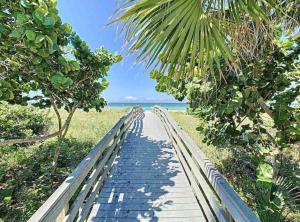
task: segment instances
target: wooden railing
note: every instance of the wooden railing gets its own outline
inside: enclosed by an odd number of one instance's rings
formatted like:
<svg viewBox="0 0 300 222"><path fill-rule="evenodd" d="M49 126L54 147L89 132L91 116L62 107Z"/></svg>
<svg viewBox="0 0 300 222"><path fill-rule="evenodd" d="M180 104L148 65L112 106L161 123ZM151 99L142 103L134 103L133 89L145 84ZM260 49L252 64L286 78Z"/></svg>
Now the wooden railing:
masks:
<svg viewBox="0 0 300 222"><path fill-rule="evenodd" d="M66 222L73 221L84 221L88 216L94 201L105 181L113 164L115 158L133 120L142 112L142 108L136 107L131 110L118 121L118 122L104 137L87 155L76 168L60 186L40 208L35 213L29 220L29 222L36 222L43 221L47 222L62 221Z"/></svg>
<svg viewBox="0 0 300 222"><path fill-rule="evenodd" d="M177 154L183 166L191 186L208 221L223 221L250 222L257 222L261 221L257 217L241 199L238 195L200 149L184 131L179 128L175 121L170 115L166 109L155 106L154 111L162 121L174 145Z"/></svg>

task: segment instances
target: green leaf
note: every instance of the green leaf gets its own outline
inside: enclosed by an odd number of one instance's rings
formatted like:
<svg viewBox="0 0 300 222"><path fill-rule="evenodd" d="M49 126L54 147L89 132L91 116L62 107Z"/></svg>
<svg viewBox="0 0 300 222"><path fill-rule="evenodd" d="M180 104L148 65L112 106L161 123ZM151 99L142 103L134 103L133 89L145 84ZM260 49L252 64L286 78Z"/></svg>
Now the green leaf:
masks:
<svg viewBox="0 0 300 222"><path fill-rule="evenodd" d="M43 23L43 25L49 27L53 27L55 25L56 21L54 17L50 15L48 15L44 18Z"/></svg>
<svg viewBox="0 0 300 222"><path fill-rule="evenodd" d="M10 204L12 201L12 196L8 196L4 197L3 201L4 201L5 204Z"/></svg>
<svg viewBox="0 0 300 222"><path fill-rule="evenodd" d="M43 58L38 57L34 57L32 61L34 65L35 64L36 65L41 63L42 59Z"/></svg>
<svg viewBox="0 0 300 222"><path fill-rule="evenodd" d="M12 31L10 35L8 36L15 38L21 38L23 36L24 32L25 31L23 27L19 27L21 28L18 28Z"/></svg>
<svg viewBox="0 0 300 222"><path fill-rule="evenodd" d="M0 34L4 34L5 35L11 32L5 27L5 26L0 24Z"/></svg>
<svg viewBox="0 0 300 222"><path fill-rule="evenodd" d="M44 41L45 37L44 35L38 35L35 40L35 43L42 43L40 42Z"/></svg>
<svg viewBox="0 0 300 222"><path fill-rule="evenodd" d="M67 77L66 77L61 73L57 73L51 77L51 81L54 87L58 89L63 88L65 88L73 84L73 82L71 78Z"/></svg>
<svg viewBox="0 0 300 222"><path fill-rule="evenodd" d="M52 39L48 36L45 36L46 40L47 40L48 44L49 51L52 51L53 47L53 43Z"/></svg>
<svg viewBox="0 0 300 222"><path fill-rule="evenodd" d="M26 29L25 34L28 40L33 41L35 40L36 36L35 32L31 30L27 30Z"/></svg>
<svg viewBox="0 0 300 222"><path fill-rule="evenodd" d="M273 179L273 168L270 164L264 163L260 163L257 169L257 183L258 187L259 187L266 190L270 189L272 187Z"/></svg>
<svg viewBox="0 0 300 222"><path fill-rule="evenodd" d="M48 11L43 8L38 8L34 11L33 15L35 18L41 22L43 22L45 17L46 17L46 16L48 12Z"/></svg>
<svg viewBox="0 0 300 222"><path fill-rule="evenodd" d="M66 23L63 25L64 30L68 33L71 33L72 31L72 26L70 24Z"/></svg>
<svg viewBox="0 0 300 222"><path fill-rule="evenodd" d="M54 87L56 88L60 88L61 86L61 84L63 76L61 73L58 73L56 74L51 77L51 81Z"/></svg>
<svg viewBox="0 0 300 222"><path fill-rule="evenodd" d="M26 22L27 20L28 22L28 19L26 15L27 14L19 13L18 13L16 17L16 24L19 25L20 25Z"/></svg>
<svg viewBox="0 0 300 222"><path fill-rule="evenodd" d="M21 0L20 3L24 8L28 8L30 6L30 2L27 0Z"/></svg>

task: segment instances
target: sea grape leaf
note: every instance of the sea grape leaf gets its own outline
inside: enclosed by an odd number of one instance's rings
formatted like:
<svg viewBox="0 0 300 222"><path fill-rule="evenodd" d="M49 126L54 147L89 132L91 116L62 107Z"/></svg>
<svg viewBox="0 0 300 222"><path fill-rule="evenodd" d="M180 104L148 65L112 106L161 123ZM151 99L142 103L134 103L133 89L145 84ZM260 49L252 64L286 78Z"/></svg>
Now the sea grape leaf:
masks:
<svg viewBox="0 0 300 222"><path fill-rule="evenodd" d="M19 25L20 25L26 22L28 19L26 15L22 13L18 13L16 16L16 24Z"/></svg>
<svg viewBox="0 0 300 222"><path fill-rule="evenodd" d="M273 168L270 164L266 163L260 163L257 169L257 181L256 181L259 188L266 189L266 190L271 188L272 187L273 179Z"/></svg>
<svg viewBox="0 0 300 222"><path fill-rule="evenodd" d="M66 77L61 73L57 73L51 77L51 81L54 87L58 89L67 87L73 84L73 82L71 78L67 77Z"/></svg>
<svg viewBox="0 0 300 222"><path fill-rule="evenodd" d="M31 30L27 30L26 29L25 34L28 40L33 41L35 40L36 36L35 32Z"/></svg>
<svg viewBox="0 0 300 222"><path fill-rule="evenodd" d="M43 22L46 15L47 15L48 11L43 8L37 8L34 12L33 14L35 18L36 18L41 22Z"/></svg>
<svg viewBox="0 0 300 222"><path fill-rule="evenodd" d="M72 26L70 24L66 23L63 25L64 30L68 33L71 33L72 31Z"/></svg>
<svg viewBox="0 0 300 222"><path fill-rule="evenodd" d="M49 27L53 27L55 25L56 21L54 17L50 15L48 15L44 18L43 23L43 25Z"/></svg>
<svg viewBox="0 0 300 222"><path fill-rule="evenodd" d="M41 43L45 38L45 36L43 35L38 35L35 40L36 45L37 43Z"/></svg>
<svg viewBox="0 0 300 222"><path fill-rule="evenodd" d="M23 27L19 27L21 28L18 28L12 31L10 35L8 36L15 38L21 38L24 33L24 31L25 31Z"/></svg>

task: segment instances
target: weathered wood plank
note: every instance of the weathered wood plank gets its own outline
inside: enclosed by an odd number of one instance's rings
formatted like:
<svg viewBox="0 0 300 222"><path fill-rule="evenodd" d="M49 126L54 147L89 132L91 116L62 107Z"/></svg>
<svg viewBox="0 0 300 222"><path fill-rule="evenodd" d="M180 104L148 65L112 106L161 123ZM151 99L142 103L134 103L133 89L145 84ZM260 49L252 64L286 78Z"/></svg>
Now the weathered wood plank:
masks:
<svg viewBox="0 0 300 222"><path fill-rule="evenodd" d="M196 182L195 178L192 177L192 173L185 158L186 158L180 149L180 143L179 145L176 141L176 134L173 135L172 129L169 126L168 128L168 123L165 122L166 129L169 134L170 138L172 138L175 149L178 156L189 179L191 186L199 202L200 202L201 208L204 214L208 221L215 222L216 220L214 216L214 214L211 210L209 205L207 203L205 197L198 186L197 182ZM161 120L164 121L164 120L165 119Z"/></svg>
<svg viewBox="0 0 300 222"><path fill-rule="evenodd" d="M89 213L94 201L96 196L103 185L104 182L108 174L111 169L112 165L114 164L115 158L117 155L121 145L125 137L125 135L131 123L129 122L125 128L122 134L120 134L120 141L119 139L115 140L118 141L116 145L116 149L114 149L113 153L109 160L109 161L105 167L106 167L103 173L93 188L93 189L85 203L82 208L77 219L77 222L81 222L85 221Z"/></svg>
<svg viewBox="0 0 300 222"><path fill-rule="evenodd" d="M127 125L131 120L137 116L140 110L134 108L120 119L118 122L103 138L91 151L81 162L76 168L69 176L61 185L50 197L29 220L29 222L48 221L55 221L61 212L68 203L91 170L102 155L105 150L109 144L113 141L116 135L118 135L120 129Z"/></svg>
<svg viewBox="0 0 300 222"><path fill-rule="evenodd" d="M177 210L171 211L173 210L163 211L150 210L142 211L139 210L135 211L120 211L116 212L115 210L102 210L98 211L95 217L99 217L106 218L106 217L110 218L114 217L115 218L130 218L134 219L145 218L150 218L155 219L155 218L159 219L164 218L170 218L170 219L175 218L179 218L200 217L204 217L199 209L194 209L192 210Z"/></svg>
<svg viewBox="0 0 300 222"><path fill-rule="evenodd" d="M218 196L229 213L235 221L258 222L259 220L253 212L249 208L241 199L237 194L230 186L224 178L207 158L198 146L191 140L189 136L178 127L174 119L170 116L166 110L162 108L156 107L155 112L163 118L171 127L175 132L172 133L172 136L177 135L185 146L188 149L192 156L193 160L199 169L203 172L213 189L213 190Z"/></svg>
<svg viewBox="0 0 300 222"><path fill-rule="evenodd" d="M137 219L129 218L131 219L125 218L118 218L117 222L158 222L156 221L163 222L201 222L207 221L202 217L190 217L188 218L160 218L159 220L156 218L143 218ZM95 218L91 221L94 222L116 222L116 219L114 218Z"/></svg>
<svg viewBox="0 0 300 222"><path fill-rule="evenodd" d="M186 204L193 203L195 207L196 206L199 206L197 201L196 198L189 199L185 198L173 198L172 200L168 199L156 198L154 200L150 200L143 198L142 199L138 198L131 198L133 199L125 200L121 203L126 204L138 204L140 205L145 204L151 207L154 205L159 204L163 205L164 204ZM101 200L103 199L97 199L96 203L103 204L108 204L108 203L107 199ZM112 204L116 204L119 202L115 202ZM199 209L201 212L200 208ZM92 216L91 214L90 216Z"/></svg>
<svg viewBox="0 0 300 222"><path fill-rule="evenodd" d="M99 209L99 211L104 210L113 210L117 208L117 209L122 210L137 210L144 211L149 210L149 205L144 203L145 204L127 203L115 203L111 204L103 203ZM151 207L151 208L159 210L169 211L169 210L173 211L178 210L176 211L185 210L199 210L199 208L196 203L197 202L189 202L191 203L167 204L153 204Z"/></svg>
<svg viewBox="0 0 300 222"><path fill-rule="evenodd" d="M85 184L79 193L77 197L71 207L69 211L69 213L63 221L68 222L73 221L77 214L78 209L81 207L90 189L101 171L105 166L108 160L109 159L116 148L118 146L119 140L125 132L125 129L123 128L115 139L115 140L111 146L108 150L108 151L97 166L93 171L87 180Z"/></svg>
<svg viewBox="0 0 300 222"><path fill-rule="evenodd" d="M211 211L215 214L219 221L223 222L227 221L225 211L218 202L216 198L212 192L211 188L201 173L200 169L196 166L192 158L188 152L181 139L171 127L168 122L164 122L169 129L170 133L176 147L178 146L177 153L187 173L194 191L199 199L203 210L206 212L206 216L212 218L211 220L215 220L212 217L210 208L214 209ZM208 200L209 206L207 203Z"/></svg>
<svg viewBox="0 0 300 222"><path fill-rule="evenodd" d="M104 221L108 219L115 221L123 220L124 218L141 221L147 217L138 217L138 215L148 215L149 220L160 221L165 218L168 221L175 221L180 219L193 218L199 221L205 221L203 214L188 181L169 138L160 120L152 112L146 112L145 117L141 120L136 120L122 147L119 155L116 159L116 163L111 172L112 172L102 190L90 214L89 221Z"/></svg>

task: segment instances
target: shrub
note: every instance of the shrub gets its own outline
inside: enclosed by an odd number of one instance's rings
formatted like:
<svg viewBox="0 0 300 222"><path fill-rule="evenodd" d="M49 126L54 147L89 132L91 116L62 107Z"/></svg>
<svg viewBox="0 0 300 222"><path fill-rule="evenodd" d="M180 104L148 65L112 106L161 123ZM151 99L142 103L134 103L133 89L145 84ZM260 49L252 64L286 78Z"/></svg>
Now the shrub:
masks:
<svg viewBox="0 0 300 222"><path fill-rule="evenodd" d="M21 139L34 136L38 136L44 134L47 130L51 122L50 118L48 116L48 111L42 110L32 107L28 107L17 105L0 104L0 140L13 139Z"/></svg>

